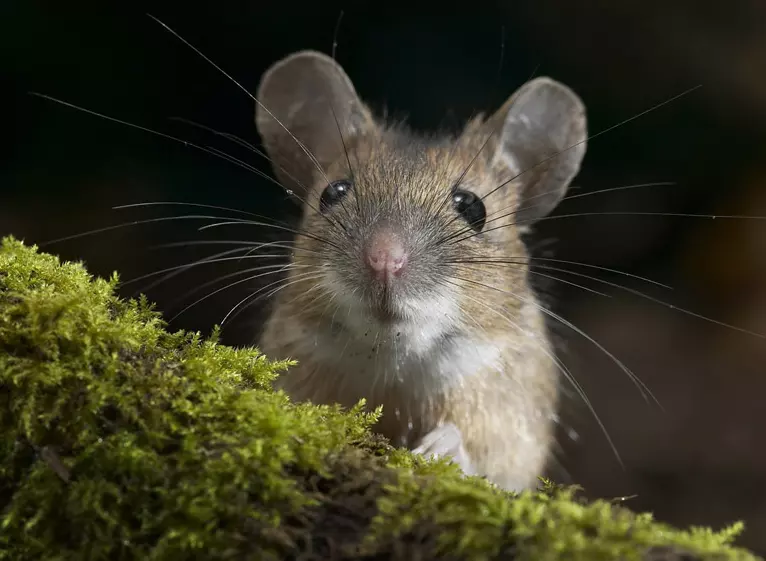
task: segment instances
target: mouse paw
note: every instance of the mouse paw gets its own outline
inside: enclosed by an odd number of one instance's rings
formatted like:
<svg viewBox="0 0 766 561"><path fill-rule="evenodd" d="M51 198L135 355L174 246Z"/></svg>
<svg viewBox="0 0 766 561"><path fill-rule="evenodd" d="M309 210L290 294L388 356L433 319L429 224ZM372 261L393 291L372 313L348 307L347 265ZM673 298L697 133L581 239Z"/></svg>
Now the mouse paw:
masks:
<svg viewBox="0 0 766 561"><path fill-rule="evenodd" d="M461 468L464 473L468 475L474 475L475 471L469 456L464 446L462 436L457 426L452 423L445 423L428 433L419 441L418 446L413 449L413 452L424 456L428 458L433 457L448 457Z"/></svg>

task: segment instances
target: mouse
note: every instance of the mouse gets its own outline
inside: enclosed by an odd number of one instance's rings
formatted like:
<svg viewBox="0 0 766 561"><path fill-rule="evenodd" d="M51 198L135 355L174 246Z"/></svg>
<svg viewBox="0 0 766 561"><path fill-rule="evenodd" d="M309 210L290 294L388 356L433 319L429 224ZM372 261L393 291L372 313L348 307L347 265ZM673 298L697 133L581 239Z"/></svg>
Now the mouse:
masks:
<svg viewBox="0 0 766 561"><path fill-rule="evenodd" d="M256 95L255 124L276 179L302 206L300 226L292 244L285 282L274 293L272 306L256 345L267 357L296 361L274 383L295 401L354 407L362 398L370 409L382 406L382 415L372 429L396 445L426 457L446 457L469 475L479 476L506 490L519 491L535 487L551 456L564 373L554 353L541 301L529 284L530 255L521 237L538 219L550 213L564 196L586 153L587 123L584 102L571 88L547 76L532 78L517 89L493 114L473 117L457 132L418 133L403 121L378 116L359 96L348 74L334 58L317 51L297 51L276 62L262 74Z"/></svg>

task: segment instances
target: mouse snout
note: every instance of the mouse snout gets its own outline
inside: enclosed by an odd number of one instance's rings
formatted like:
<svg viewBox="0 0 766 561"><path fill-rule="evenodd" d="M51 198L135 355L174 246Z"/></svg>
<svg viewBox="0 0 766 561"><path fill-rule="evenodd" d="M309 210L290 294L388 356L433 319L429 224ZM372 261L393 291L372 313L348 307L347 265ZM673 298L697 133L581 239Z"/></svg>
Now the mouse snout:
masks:
<svg viewBox="0 0 766 561"><path fill-rule="evenodd" d="M378 280L386 282L400 275L403 271L407 261L407 254L400 236L388 227L381 227L370 236L364 254L365 263L371 274Z"/></svg>

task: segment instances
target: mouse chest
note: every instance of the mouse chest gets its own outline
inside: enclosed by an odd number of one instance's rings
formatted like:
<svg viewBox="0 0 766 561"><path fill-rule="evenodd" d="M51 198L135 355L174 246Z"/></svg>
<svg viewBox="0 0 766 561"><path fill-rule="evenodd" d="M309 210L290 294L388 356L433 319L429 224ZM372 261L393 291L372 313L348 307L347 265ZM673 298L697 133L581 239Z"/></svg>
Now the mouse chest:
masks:
<svg viewBox="0 0 766 561"><path fill-rule="evenodd" d="M293 354L298 360L298 365L290 370L280 379L279 384L294 400L328 404L339 403L345 407L352 407L364 398L370 410L382 405L384 414L375 430L387 437L396 445L408 446L434 427L445 417L446 396L462 390L474 376L491 366L496 366L497 350L495 346L458 341L455 345L420 354L408 350L400 343L388 345L364 340L350 343L341 347L316 345L309 349L296 350Z"/></svg>

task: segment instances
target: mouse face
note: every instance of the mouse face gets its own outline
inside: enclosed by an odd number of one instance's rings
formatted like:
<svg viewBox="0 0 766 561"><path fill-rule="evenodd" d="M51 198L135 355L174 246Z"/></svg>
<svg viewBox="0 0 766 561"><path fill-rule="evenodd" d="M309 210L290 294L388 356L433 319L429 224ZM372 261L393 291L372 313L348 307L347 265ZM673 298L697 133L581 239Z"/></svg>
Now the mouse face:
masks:
<svg viewBox="0 0 766 561"><path fill-rule="evenodd" d="M402 344L417 350L427 348L439 339L465 329L482 329L496 309L520 308L533 299L526 280L528 256L519 234L556 205L577 172L585 150L586 128L583 104L569 88L544 77L525 84L490 119L473 119L459 135L415 135L403 125L379 122L358 97L348 77L335 61L316 52L300 52L283 59L265 74L258 92L257 125L279 181L304 204L302 224L294 246L291 291L300 302L302 317L316 328L340 329L362 337L371 331L393 337L405 335Z"/></svg>

